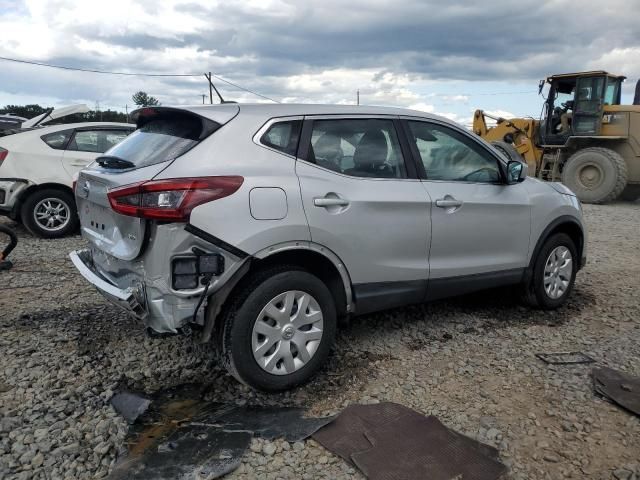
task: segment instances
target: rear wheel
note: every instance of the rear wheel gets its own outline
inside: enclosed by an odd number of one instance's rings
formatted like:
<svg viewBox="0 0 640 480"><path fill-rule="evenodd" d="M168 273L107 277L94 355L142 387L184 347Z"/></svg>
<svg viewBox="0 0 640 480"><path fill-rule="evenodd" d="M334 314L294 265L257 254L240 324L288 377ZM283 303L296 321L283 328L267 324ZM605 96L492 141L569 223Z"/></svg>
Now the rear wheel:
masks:
<svg viewBox="0 0 640 480"><path fill-rule="evenodd" d="M26 228L34 235L45 238L59 238L67 235L73 232L78 228L79 222L75 202L73 196L69 193L62 190L54 189L43 189L30 194L22 206L21 213L21 219Z"/></svg>
<svg viewBox="0 0 640 480"><path fill-rule="evenodd" d="M330 291L321 280L308 272L293 266L275 268L259 272L250 278L232 300L222 317L221 347L223 360L229 372L242 382L260 390L277 391L289 389L308 381L326 360L334 340L336 328L336 308Z"/></svg>
<svg viewBox="0 0 640 480"><path fill-rule="evenodd" d="M527 284L523 286L523 299L531 306L537 307L548 310L560 307L567 299L573 287L577 270L578 255L576 247L572 239L564 233L559 233L553 235L546 240L536 257L531 278Z"/></svg>
<svg viewBox="0 0 640 480"><path fill-rule="evenodd" d="M590 147L578 151L569 158L564 166L562 173L562 182L574 192L583 203L605 203L615 200L625 189L627 182L627 168L624 159L616 152L610 149L598 147Z"/></svg>

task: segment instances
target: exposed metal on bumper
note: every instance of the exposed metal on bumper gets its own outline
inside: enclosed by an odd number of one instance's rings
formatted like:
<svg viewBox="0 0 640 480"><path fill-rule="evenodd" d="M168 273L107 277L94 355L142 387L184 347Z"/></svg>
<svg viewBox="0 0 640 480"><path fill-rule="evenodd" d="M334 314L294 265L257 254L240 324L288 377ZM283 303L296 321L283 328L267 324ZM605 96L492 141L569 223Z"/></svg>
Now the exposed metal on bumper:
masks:
<svg viewBox="0 0 640 480"><path fill-rule="evenodd" d="M96 288L107 300L123 309L136 318L144 320L148 315L144 300L145 296L139 289L132 287L122 289L111 283L102 277L92 268L91 251L87 249L70 252L69 256L74 265L82 276Z"/></svg>

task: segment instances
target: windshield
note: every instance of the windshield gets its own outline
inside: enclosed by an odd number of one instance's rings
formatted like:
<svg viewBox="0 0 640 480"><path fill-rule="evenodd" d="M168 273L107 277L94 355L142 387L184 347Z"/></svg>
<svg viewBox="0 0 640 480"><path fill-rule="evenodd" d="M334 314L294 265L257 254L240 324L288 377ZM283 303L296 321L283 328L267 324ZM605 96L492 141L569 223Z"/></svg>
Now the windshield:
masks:
<svg viewBox="0 0 640 480"><path fill-rule="evenodd" d="M158 163L172 160L187 152L219 127L217 123L191 114L179 112L158 112L154 109L151 114L140 118L138 122L139 128L121 142L106 152L104 156L115 158L131 164L136 168L144 167Z"/></svg>

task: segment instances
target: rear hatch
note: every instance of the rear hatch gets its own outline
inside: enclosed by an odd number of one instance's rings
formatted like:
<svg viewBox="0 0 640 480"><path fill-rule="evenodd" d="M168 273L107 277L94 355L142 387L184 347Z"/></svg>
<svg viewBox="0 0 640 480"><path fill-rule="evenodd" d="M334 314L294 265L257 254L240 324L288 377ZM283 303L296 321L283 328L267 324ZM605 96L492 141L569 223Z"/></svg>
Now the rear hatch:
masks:
<svg viewBox="0 0 640 480"><path fill-rule="evenodd" d="M97 248L119 259L131 260L139 256L144 247L148 220L118 213L112 209L109 194L116 190L150 181L177 158L190 151L238 113L239 109L236 105L224 105L218 107L181 109L164 107L145 108L132 113L137 121L137 129L120 143L108 151L80 173L75 188L76 198L83 236Z"/></svg>

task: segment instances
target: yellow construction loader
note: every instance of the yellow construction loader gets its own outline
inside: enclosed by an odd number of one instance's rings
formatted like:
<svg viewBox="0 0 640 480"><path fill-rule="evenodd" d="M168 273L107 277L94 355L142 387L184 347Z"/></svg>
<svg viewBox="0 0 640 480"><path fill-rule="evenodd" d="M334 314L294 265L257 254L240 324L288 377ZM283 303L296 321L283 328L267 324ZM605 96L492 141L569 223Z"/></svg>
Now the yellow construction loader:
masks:
<svg viewBox="0 0 640 480"><path fill-rule="evenodd" d="M629 200L640 198L640 105L620 105L622 84L626 77L600 71L585 72L554 75L540 81L539 91L542 95L545 84L549 83L549 91L544 103L541 119L525 118L506 119L492 116L479 109L474 114L473 131L491 143L510 158L524 159L529 169L529 175L548 181L560 181L576 193L580 200L586 203L606 203L620 197ZM494 126L487 126L487 117L496 121Z"/></svg>

